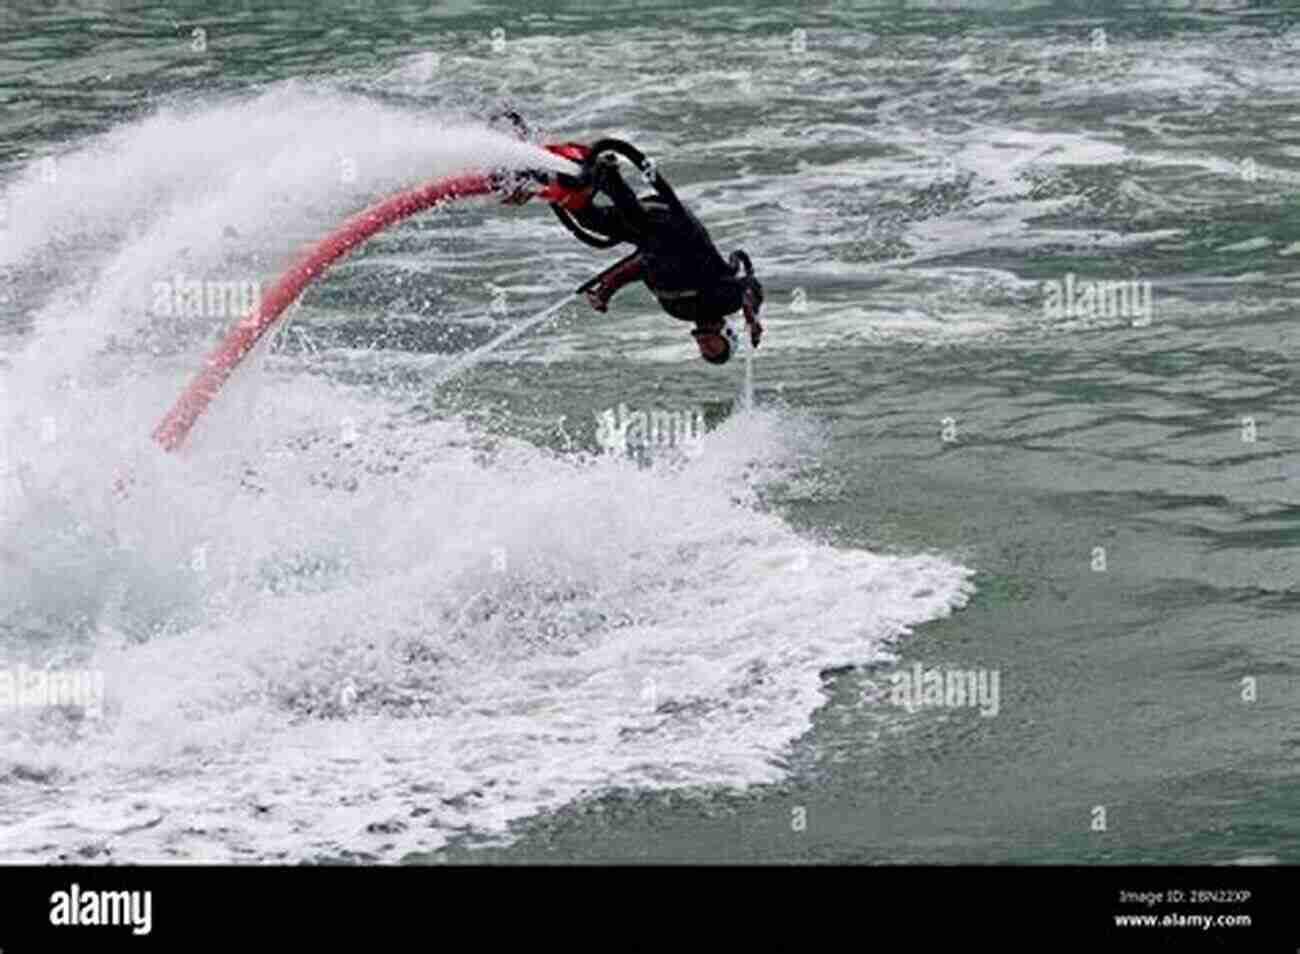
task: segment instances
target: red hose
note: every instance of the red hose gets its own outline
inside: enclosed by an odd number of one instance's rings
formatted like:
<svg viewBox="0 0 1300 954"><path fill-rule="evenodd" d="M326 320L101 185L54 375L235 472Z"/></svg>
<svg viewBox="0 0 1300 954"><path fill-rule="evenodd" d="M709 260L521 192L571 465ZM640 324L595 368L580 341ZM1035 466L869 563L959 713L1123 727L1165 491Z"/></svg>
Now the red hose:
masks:
<svg viewBox="0 0 1300 954"><path fill-rule="evenodd" d="M229 332L153 432L154 439L170 452L182 444L197 420L240 362L289 305L297 299L306 285L324 272L327 267L378 232L395 222L427 209L441 201L491 193L496 189L489 174L472 173L435 180L416 188L393 196L355 216L304 252L263 298L258 309L241 319Z"/></svg>

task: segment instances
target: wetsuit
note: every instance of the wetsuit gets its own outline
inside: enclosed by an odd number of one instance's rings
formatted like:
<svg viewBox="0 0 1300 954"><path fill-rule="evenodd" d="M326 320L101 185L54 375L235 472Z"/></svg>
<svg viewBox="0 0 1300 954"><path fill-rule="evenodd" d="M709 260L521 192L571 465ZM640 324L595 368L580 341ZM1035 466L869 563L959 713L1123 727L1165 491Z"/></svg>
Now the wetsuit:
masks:
<svg viewBox="0 0 1300 954"><path fill-rule="evenodd" d="M755 316L762 301L762 289L756 280L741 273L741 262L751 271L744 253L734 253L729 260L722 257L702 223L678 201L655 194L639 199L622 178L613 162L598 161L593 170L594 195L606 195L612 204L600 205L594 199L570 214L585 229L636 246L637 250L598 276L588 296L597 310L604 311L611 295L632 281L643 280L668 314L703 328L717 328L726 316L744 308ZM746 291L750 292L747 308Z"/></svg>

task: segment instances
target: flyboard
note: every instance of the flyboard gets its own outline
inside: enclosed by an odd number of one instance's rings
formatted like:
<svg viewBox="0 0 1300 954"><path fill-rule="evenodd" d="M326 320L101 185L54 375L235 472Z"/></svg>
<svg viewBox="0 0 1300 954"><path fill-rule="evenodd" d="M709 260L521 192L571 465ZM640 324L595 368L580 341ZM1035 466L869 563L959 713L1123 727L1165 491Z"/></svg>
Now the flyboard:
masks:
<svg viewBox="0 0 1300 954"><path fill-rule="evenodd" d="M619 139L605 138L588 146L573 142L545 145L546 151L574 163L584 171L582 176L548 170L488 170L443 177L389 197L344 222L340 227L303 251L250 313L239 320L222 339L152 433L155 441L168 451L178 450L227 380L311 282L317 279L335 262L384 229L419 212L457 200L496 194L504 204L521 205L536 197L547 202L565 227L584 243L603 250L619 242L587 231L574 220L569 211L580 207L589 198L590 186L586 173L592 160L608 151L619 154L637 166L644 180L671 206L680 207L680 200L656 169L654 163L633 146ZM438 385L478 362L485 354L549 318L600 280L598 275L552 305L454 362L437 377ZM746 404L752 404L752 347L746 361ZM505 113L524 137L528 128L516 113Z"/></svg>
<svg viewBox="0 0 1300 954"><path fill-rule="evenodd" d="M504 203L518 205L536 197L549 201L558 214L583 200L583 181L575 176L548 170L492 170L463 173L434 180L389 197L344 222L340 227L303 251L263 296L257 307L238 321L221 340L154 430L152 438L168 452L180 448L206 409L235 370L311 282L317 279L335 262L384 229L415 214L443 204L472 197L499 195ZM482 348L459 360L448 372L457 373L472 364L484 351L520 334L554 314L575 295L585 292L589 283ZM544 146L550 153L580 164L591 150L577 142Z"/></svg>

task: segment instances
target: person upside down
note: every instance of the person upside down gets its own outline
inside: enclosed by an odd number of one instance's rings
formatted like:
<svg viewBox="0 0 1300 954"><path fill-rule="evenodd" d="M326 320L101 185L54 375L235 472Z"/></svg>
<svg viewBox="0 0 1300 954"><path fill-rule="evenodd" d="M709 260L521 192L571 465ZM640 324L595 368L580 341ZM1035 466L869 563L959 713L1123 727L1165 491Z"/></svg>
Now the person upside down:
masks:
<svg viewBox="0 0 1300 954"><path fill-rule="evenodd" d="M599 249L630 242L636 249L582 286L593 309L605 313L613 296L630 283L642 280L670 316L695 325L692 333L703 359L714 364L725 364L739 345L738 334L726 318L742 311L752 345L757 348L764 330L758 316L765 296L748 255L739 249L724 260L703 224L682 203L641 152L618 139L603 139L588 147L573 142L546 148L582 164L583 174L561 201L550 203L563 223L582 241ZM615 152L633 160L656 192L639 198L619 173Z"/></svg>

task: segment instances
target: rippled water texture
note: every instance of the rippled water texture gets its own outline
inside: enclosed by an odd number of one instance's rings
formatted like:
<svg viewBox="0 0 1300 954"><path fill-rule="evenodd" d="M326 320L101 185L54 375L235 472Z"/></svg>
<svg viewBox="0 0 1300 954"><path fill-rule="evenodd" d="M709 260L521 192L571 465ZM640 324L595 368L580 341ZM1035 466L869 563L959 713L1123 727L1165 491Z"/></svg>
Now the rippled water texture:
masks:
<svg viewBox="0 0 1300 954"><path fill-rule="evenodd" d="M0 212L0 690L37 672L85 674L93 699L0 707L0 859L94 861L408 859L605 860L1220 862L1297 859L1294 599L1298 458L1293 373L1300 25L1262 4L895 3L802 12L783 6L332 4L253 10L253 4L20 4L0 13ZM540 143L618 135L643 148L727 250L747 248L767 289L767 336L751 364L704 365L687 334L640 288L623 291L605 316L577 303L444 385L439 374L617 258L576 244L544 208L476 201L424 213L380 235L313 285L224 390L181 453L163 454L149 433L239 311L239 295L273 281L299 248L381 197L442 174L555 162L485 120L505 100L530 117ZM897 703L897 673L996 674L997 706ZM632 453L609 452L601 420L644 419Z"/></svg>

